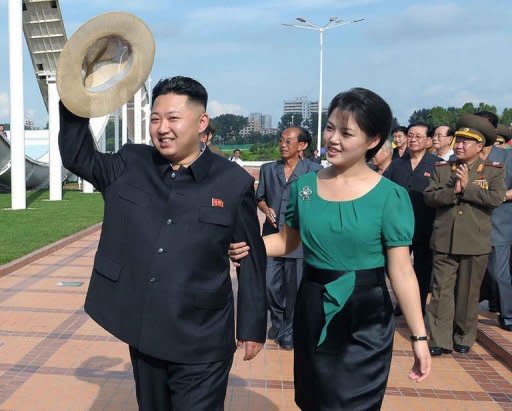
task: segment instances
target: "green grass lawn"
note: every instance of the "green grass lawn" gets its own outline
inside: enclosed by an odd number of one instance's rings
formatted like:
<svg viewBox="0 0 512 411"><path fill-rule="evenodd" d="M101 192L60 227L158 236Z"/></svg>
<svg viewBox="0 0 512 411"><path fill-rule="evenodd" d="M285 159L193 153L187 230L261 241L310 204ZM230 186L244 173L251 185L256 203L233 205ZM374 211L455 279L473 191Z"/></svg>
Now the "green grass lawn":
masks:
<svg viewBox="0 0 512 411"><path fill-rule="evenodd" d="M48 201L48 190L35 191L27 193L27 210L5 210L11 207L11 194L0 194L0 265L4 264L51 243L84 229L101 221L103 217L103 199L100 193L86 194L73 190L66 189L63 193L63 201Z"/></svg>

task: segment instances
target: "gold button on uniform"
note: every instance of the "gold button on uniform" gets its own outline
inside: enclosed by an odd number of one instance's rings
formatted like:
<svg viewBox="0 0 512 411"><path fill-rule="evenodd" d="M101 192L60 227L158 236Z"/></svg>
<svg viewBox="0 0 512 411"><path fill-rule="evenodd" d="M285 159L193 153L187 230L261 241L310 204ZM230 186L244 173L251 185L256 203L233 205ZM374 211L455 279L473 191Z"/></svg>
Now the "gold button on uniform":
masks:
<svg viewBox="0 0 512 411"><path fill-rule="evenodd" d="M463 214L463 211L458 211L458 214L461 215Z"/></svg>

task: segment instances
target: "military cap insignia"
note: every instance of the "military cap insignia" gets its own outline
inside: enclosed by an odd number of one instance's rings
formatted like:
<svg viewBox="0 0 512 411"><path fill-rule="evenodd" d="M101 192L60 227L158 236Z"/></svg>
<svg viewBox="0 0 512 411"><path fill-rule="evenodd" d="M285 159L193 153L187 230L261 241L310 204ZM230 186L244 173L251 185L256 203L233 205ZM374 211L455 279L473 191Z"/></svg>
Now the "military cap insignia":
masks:
<svg viewBox="0 0 512 411"><path fill-rule="evenodd" d="M304 186L299 192L298 194L301 199L304 200L310 200L310 197L312 193L312 191L309 186Z"/></svg>

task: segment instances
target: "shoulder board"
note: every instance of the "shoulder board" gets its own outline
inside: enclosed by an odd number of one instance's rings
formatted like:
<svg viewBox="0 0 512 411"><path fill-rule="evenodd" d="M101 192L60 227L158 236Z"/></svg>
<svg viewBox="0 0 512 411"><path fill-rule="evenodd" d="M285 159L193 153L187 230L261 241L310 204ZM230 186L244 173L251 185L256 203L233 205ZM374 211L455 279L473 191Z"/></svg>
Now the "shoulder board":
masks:
<svg viewBox="0 0 512 411"><path fill-rule="evenodd" d="M451 164L447 161L439 161L435 163L435 166L445 166Z"/></svg>
<svg viewBox="0 0 512 411"><path fill-rule="evenodd" d="M496 161L494 162L486 162L484 163L486 167L492 167L499 168L503 168L503 163Z"/></svg>

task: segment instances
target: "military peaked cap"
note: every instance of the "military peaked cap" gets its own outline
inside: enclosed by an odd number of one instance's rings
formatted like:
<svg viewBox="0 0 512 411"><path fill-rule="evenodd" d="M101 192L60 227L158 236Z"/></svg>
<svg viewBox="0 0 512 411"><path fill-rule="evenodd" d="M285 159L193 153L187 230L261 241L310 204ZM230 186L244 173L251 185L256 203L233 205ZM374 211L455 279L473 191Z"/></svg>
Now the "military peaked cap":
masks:
<svg viewBox="0 0 512 411"><path fill-rule="evenodd" d="M510 127L508 127L502 124L499 124L497 128L497 140L501 137L503 138L503 142L508 142L512 137L512 128Z"/></svg>
<svg viewBox="0 0 512 411"><path fill-rule="evenodd" d="M494 144L496 137L496 130L490 122L485 118L472 114L462 114L456 122L456 127L455 138L459 137L463 138L472 139L484 144L486 147Z"/></svg>

